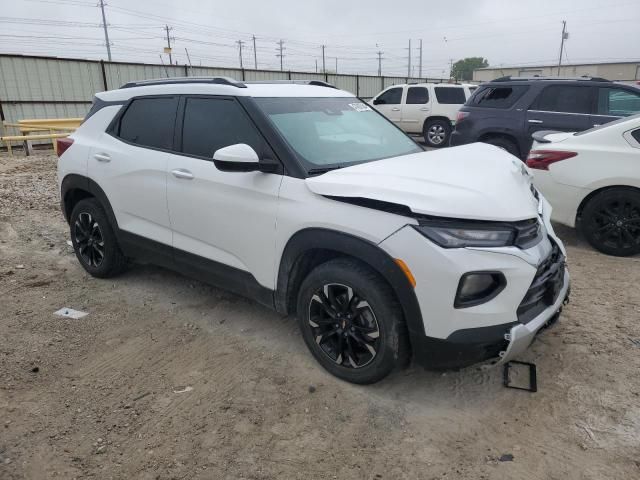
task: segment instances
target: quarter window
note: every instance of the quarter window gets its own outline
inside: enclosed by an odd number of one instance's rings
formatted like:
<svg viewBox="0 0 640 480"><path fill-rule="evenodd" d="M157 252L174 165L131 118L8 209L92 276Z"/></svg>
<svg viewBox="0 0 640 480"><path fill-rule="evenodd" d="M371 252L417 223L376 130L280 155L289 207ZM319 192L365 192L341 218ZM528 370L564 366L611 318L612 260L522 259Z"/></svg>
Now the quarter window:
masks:
<svg viewBox="0 0 640 480"><path fill-rule="evenodd" d="M640 93L632 92L628 90L616 88L600 88L598 96L598 114L602 115L619 116L629 116L640 112Z"/></svg>
<svg viewBox="0 0 640 480"><path fill-rule="evenodd" d="M117 136L124 140L141 146L168 150L172 148L176 110L177 110L177 98L172 97L135 98L124 113L120 121Z"/></svg>
<svg viewBox="0 0 640 480"><path fill-rule="evenodd" d="M182 152L188 154L211 159L215 151L226 146L242 143L249 145L260 155L262 151L263 142L259 133L238 104L234 100L228 99L200 98L193 97L186 99L182 135Z"/></svg>
<svg viewBox="0 0 640 480"><path fill-rule="evenodd" d="M428 103L429 99L429 93L427 88L423 87L409 87L407 94L406 104L424 104Z"/></svg>
<svg viewBox="0 0 640 480"><path fill-rule="evenodd" d="M396 87L388 90L382 93L376 100L375 104L400 104L402 96L402 87Z"/></svg>
<svg viewBox="0 0 640 480"><path fill-rule="evenodd" d="M534 109L541 111L588 114L592 112L593 87L583 86L561 85L552 85L545 88L539 96Z"/></svg>
<svg viewBox="0 0 640 480"><path fill-rule="evenodd" d="M463 88L453 87L434 87L435 95L439 104L457 104L461 105L465 103L466 99L465 93Z"/></svg>
<svg viewBox="0 0 640 480"><path fill-rule="evenodd" d="M637 129L631 133L632 137L639 143L640 143L640 129Z"/></svg>
<svg viewBox="0 0 640 480"><path fill-rule="evenodd" d="M527 91L529 87L524 85L517 85L519 86L482 87L471 97L468 104L483 107L492 108L507 109L514 105L517 100Z"/></svg>

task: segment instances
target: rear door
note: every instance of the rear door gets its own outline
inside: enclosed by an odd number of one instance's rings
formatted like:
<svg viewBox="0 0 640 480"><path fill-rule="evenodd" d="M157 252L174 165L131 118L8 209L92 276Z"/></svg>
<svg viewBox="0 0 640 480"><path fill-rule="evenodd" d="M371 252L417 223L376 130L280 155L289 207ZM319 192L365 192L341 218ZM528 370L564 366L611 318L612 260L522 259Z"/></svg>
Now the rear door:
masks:
<svg viewBox="0 0 640 480"><path fill-rule="evenodd" d="M624 117L640 113L640 90L623 88L617 87L599 87L597 98L597 109L595 113L591 118L592 126L597 126Z"/></svg>
<svg viewBox="0 0 640 480"><path fill-rule="evenodd" d="M591 116L595 102L596 88L592 86L571 84L565 85L556 84L544 87L526 113L526 130L531 143L531 135L537 131L544 130L571 131L582 131L592 127Z"/></svg>
<svg viewBox="0 0 640 480"><path fill-rule="evenodd" d="M106 194L110 202L120 229L130 233L171 246L171 233L166 198L167 178L166 171L169 152L173 144L175 122L178 103L178 97L172 96L136 97L126 106L124 111L108 131L102 134L99 143L91 152L88 164L88 173L100 186Z"/></svg>
<svg viewBox="0 0 640 480"><path fill-rule="evenodd" d="M422 133L424 121L429 116L431 101L428 87L422 86L408 86L405 100L402 106L402 125L402 129L410 133Z"/></svg>
<svg viewBox="0 0 640 480"><path fill-rule="evenodd" d="M402 117L402 111L401 106L403 98L403 87L401 86L390 88L381 93L379 96L374 99L373 103L376 109L386 117L400 127L402 127L401 123Z"/></svg>

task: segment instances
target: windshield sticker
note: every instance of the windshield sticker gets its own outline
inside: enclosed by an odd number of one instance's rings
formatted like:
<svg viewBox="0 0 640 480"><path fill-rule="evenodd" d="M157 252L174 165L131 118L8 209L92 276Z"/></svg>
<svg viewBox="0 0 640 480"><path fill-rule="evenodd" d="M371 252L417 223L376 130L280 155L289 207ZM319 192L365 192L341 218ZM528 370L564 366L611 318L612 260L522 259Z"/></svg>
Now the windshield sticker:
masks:
<svg viewBox="0 0 640 480"><path fill-rule="evenodd" d="M367 105L363 103L353 103L349 104L349 106L358 112L371 111L371 108Z"/></svg>

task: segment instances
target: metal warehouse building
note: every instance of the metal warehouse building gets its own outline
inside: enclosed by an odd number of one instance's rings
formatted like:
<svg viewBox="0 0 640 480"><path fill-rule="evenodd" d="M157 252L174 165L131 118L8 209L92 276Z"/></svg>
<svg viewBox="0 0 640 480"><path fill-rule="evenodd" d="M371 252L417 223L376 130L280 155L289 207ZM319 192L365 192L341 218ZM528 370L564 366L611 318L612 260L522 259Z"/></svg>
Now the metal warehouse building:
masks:
<svg viewBox="0 0 640 480"><path fill-rule="evenodd" d="M636 83L640 82L640 60L633 62L607 63L575 64L563 65L560 68L559 76L568 77L584 76L601 77L613 81L618 81L628 83ZM544 65L542 66L530 66L490 67L475 70L473 74L473 80L479 82L488 81L505 76L531 76L535 75L544 76L558 76L558 65Z"/></svg>

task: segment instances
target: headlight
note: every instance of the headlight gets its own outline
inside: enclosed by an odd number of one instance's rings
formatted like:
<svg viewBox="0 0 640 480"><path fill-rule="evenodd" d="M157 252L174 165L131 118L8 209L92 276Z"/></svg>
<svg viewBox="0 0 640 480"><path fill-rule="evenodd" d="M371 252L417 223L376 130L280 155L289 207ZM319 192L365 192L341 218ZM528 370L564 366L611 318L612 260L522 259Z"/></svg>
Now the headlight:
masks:
<svg viewBox="0 0 640 480"><path fill-rule="evenodd" d="M467 226L452 226L422 224L414 227L420 233L442 247L447 248L478 247L498 247L514 245L515 233L514 229L507 227L492 227L482 228Z"/></svg>

